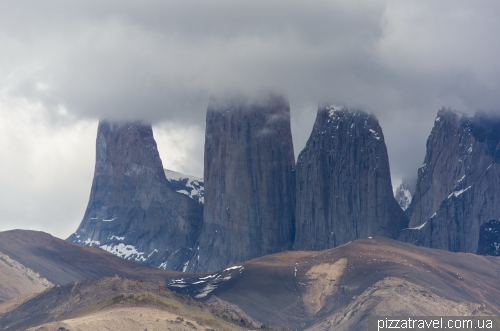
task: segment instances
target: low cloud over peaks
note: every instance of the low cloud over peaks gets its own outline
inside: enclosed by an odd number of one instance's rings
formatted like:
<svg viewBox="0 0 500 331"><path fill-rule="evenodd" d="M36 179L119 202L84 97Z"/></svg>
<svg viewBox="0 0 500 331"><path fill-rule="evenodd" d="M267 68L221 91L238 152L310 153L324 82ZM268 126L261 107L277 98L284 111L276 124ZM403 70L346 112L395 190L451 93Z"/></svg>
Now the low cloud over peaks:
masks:
<svg viewBox="0 0 500 331"><path fill-rule="evenodd" d="M251 94L264 90L280 91L289 101L296 156L303 148L312 128L318 104L327 100L375 113L384 131L394 180L414 173L423 160L426 140L438 109L444 105L471 113L478 109L499 109L500 69L497 35L500 31L500 4L495 2L445 1L434 2L410 1L295 1L189 1L103 2L91 0L70 2L48 1L41 3L3 2L0 7L0 96L4 106L0 111L0 117L15 116L12 104L29 104L31 110L23 116L34 117L44 114L47 133L54 127L62 128L102 118L143 119L156 125L155 136L170 137L164 141L179 141L175 148L159 146L165 164L174 159L180 170L189 168L200 174L203 138L182 140L179 132L203 131L210 96L236 90ZM21 140L29 141L36 130L28 130ZM8 160L12 149L3 148L2 158ZM161 132L162 128L176 128L176 134ZM185 146L189 153L172 152ZM50 170L46 169L33 175L40 176Z"/></svg>

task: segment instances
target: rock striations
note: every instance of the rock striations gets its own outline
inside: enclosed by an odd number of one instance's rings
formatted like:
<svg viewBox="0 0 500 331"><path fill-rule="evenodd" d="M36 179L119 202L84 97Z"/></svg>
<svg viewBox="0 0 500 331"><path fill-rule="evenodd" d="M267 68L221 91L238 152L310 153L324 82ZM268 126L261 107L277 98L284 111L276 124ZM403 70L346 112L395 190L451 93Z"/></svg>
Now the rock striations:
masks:
<svg viewBox="0 0 500 331"><path fill-rule="evenodd" d="M292 249L294 233L295 179L294 167L295 163L291 133L289 104L282 96L269 95L261 99L250 101L241 97L222 99L212 99L208 107L206 122L204 181L205 188L204 221L203 229L199 240L198 255L194 257L187 270L192 271L216 271L230 265L268 254Z"/></svg>
<svg viewBox="0 0 500 331"><path fill-rule="evenodd" d="M469 129L465 126L460 125L460 120L464 115L455 111L441 109L438 113L435 123L427 142L427 153L425 157L424 164L418 169L418 177L416 189L413 199L407 211L410 216L410 227L418 226L427 221L437 210L442 201L445 200L465 174L465 170L468 165L463 162L467 157L472 146L471 136Z"/></svg>
<svg viewBox="0 0 500 331"><path fill-rule="evenodd" d="M182 194L176 192L170 187L166 177L153 135L151 125L138 122L118 122L100 121L98 129L96 147L96 166L88 206L82 221L76 232L69 237L67 241L93 246L98 246L126 259L165 269L183 270L193 254L193 249L201 231L203 205Z"/></svg>
<svg viewBox="0 0 500 331"><path fill-rule="evenodd" d="M364 112L337 108L333 106L319 107L312 133L304 149L299 155L296 168L297 176L296 231L295 250L321 250L334 247L356 239L374 235L397 238L401 229L407 227L408 219L394 198L391 183L388 156L382 131L375 117Z"/></svg>
<svg viewBox="0 0 500 331"><path fill-rule="evenodd" d="M500 117L479 113L472 117L453 110L442 108L438 113L434 126L427 142L427 151L423 165L419 168L416 191L408 211L410 218L410 229L405 230L400 239L420 245L458 252L480 253L493 255L499 250L491 246L499 242L496 221L500 220ZM486 240L490 243L488 247L478 244Z"/></svg>
<svg viewBox="0 0 500 331"><path fill-rule="evenodd" d="M450 109L440 109L427 144L427 154L416 181L405 179L396 192L397 202L392 191L388 157L383 134L376 117L366 112L333 106L320 106L311 135L295 166L291 133L289 104L283 97L270 94L262 98L252 100L242 97L212 99L207 109L204 164L204 180L163 169L150 125L139 122L100 122L97 135L95 172L88 206L79 228L67 240L89 246L97 246L123 258L164 269L195 272L216 271L250 259L287 250L322 250L338 246L356 239L377 235L434 248L500 256L500 117L481 113L471 117Z"/></svg>

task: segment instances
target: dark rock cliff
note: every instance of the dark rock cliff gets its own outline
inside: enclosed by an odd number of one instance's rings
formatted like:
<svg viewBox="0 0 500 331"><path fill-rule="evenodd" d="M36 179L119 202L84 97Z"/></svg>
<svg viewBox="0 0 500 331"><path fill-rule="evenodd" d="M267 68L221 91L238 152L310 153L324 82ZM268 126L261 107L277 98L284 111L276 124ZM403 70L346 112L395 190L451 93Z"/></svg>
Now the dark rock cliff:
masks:
<svg viewBox="0 0 500 331"><path fill-rule="evenodd" d="M495 256L500 256L500 222L496 220L491 220L481 225L479 235L478 250L477 254Z"/></svg>
<svg viewBox="0 0 500 331"><path fill-rule="evenodd" d="M296 231L295 250L321 250L337 246L356 239L374 235L379 235L397 239L401 229L408 225L408 219L394 198L391 183L388 156L382 131L375 117L364 112L345 109L336 109L332 106L319 107L313 130L304 150L299 155L296 169L297 179Z"/></svg>
<svg viewBox="0 0 500 331"><path fill-rule="evenodd" d="M489 221L500 219L500 116L478 113L473 118L449 109L442 108L438 113L435 124L427 143L427 152L423 166L419 169L416 192L409 208L411 228L402 232L401 240L429 247L459 252L482 253L486 248L479 245L486 234L481 237L482 226ZM488 234L488 241L500 243L500 238L494 239L494 231Z"/></svg>
<svg viewBox="0 0 500 331"><path fill-rule="evenodd" d="M206 124L204 179L205 190L204 223L197 254L193 259L187 270L192 271L216 271L230 265L268 254L291 249L294 235L295 182L293 146L290 125L290 114L288 101L279 96L270 95L260 100L247 100L243 98L213 99L208 106Z"/></svg>
<svg viewBox="0 0 500 331"><path fill-rule="evenodd" d="M410 227L416 227L427 221L437 210L442 201L446 198L464 175L468 165L464 164L472 144L470 132L468 128L459 124L461 118L466 115L456 111L444 109L440 109L433 128L427 142L427 152L424 160L424 164L418 169L418 176L416 190L407 212L410 217Z"/></svg>
<svg viewBox="0 0 500 331"><path fill-rule="evenodd" d="M183 270L194 253L195 244L201 231L203 206L185 195L176 192L169 187L153 135L151 125L138 122L116 122L100 121L98 129L96 147L96 166L88 206L82 221L76 232L69 237L67 241L93 246L98 246L126 259L157 267L174 270Z"/></svg>

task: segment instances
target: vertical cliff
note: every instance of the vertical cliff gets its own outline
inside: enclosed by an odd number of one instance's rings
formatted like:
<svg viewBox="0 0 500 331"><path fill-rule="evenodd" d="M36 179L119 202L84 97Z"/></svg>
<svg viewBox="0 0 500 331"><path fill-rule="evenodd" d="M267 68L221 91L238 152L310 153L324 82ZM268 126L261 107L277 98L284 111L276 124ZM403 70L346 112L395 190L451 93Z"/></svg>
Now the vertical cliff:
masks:
<svg viewBox="0 0 500 331"><path fill-rule="evenodd" d="M497 232L488 232L482 227L487 222L500 219L500 116L480 113L470 117L453 110L443 108L438 113L435 124L427 143L427 151L423 167L419 168L416 192L409 208L409 213L411 220L410 229L404 231L401 240L424 246L460 252L480 253L489 250L478 244L487 237L489 242L500 242L500 238L493 238Z"/></svg>
<svg viewBox="0 0 500 331"><path fill-rule="evenodd" d="M298 157L296 170L297 177L296 233L295 250L320 250L334 247L359 238L375 235L397 238L401 229L407 227L408 219L394 198L392 189L388 157L382 131L375 117L364 112L345 109L337 109L333 106L319 107L312 133L304 149Z"/></svg>
<svg viewBox="0 0 500 331"><path fill-rule="evenodd" d="M410 227L415 227L420 225L431 217L437 210L442 201L449 195L452 190L464 176L467 165L463 162L468 160L469 150L472 146L471 135L468 127L460 125L460 121L465 115L460 112L443 108L439 110L434 126L428 139L426 148L427 152L424 160L424 164L418 169L418 176L416 189L412 200L408 208L407 213L410 217Z"/></svg>
<svg viewBox="0 0 500 331"><path fill-rule="evenodd" d="M478 249L477 254L495 256L500 256L500 222L496 220L491 220L481 225L479 235Z"/></svg>
<svg viewBox="0 0 500 331"><path fill-rule="evenodd" d="M67 239L72 242L100 247L126 259L158 267L174 270L182 270L193 254L196 241L201 231L202 223L202 205L186 196L176 192L169 187L153 135L151 125L139 122L117 122L101 121L98 128L96 146L96 166L88 206L82 221L76 232Z"/></svg>
<svg viewBox="0 0 500 331"><path fill-rule="evenodd" d="M243 98L212 99L207 109L204 166L204 181L205 189L204 222L202 233L200 237L198 254L189 265L188 270L195 271L212 271L221 269L229 265L267 254L291 249L294 235L295 176L294 169L295 165L290 125L289 103L282 96L270 95L258 100L250 100Z"/></svg>

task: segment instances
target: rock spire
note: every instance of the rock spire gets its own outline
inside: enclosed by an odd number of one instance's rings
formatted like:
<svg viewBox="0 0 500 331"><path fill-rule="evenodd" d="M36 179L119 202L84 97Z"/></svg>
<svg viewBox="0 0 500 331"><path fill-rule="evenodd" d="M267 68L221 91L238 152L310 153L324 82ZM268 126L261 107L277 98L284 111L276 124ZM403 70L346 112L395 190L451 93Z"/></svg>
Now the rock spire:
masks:
<svg viewBox="0 0 500 331"><path fill-rule="evenodd" d="M204 209L204 225L199 241L199 250L187 269L193 271L216 271L229 265L265 255L291 249L294 235L295 177L294 168L295 164L290 124L290 113L288 101L280 96L271 94L261 98L252 100L244 97L236 97L212 99L207 109L204 166L205 202Z"/></svg>
<svg viewBox="0 0 500 331"><path fill-rule="evenodd" d="M193 254L193 248L201 230L203 206L185 195L176 192L169 186L155 142L151 125L140 122L114 122L101 120L98 127L96 146L96 164L88 206L78 230L67 239L72 242L100 247L126 259L158 267L174 270L183 270Z"/></svg>
<svg viewBox="0 0 500 331"><path fill-rule="evenodd" d="M407 227L408 219L394 198L392 189L388 157L383 134L376 118L366 112L331 106L323 106L318 108L317 117L310 138L298 158L296 170L297 177L296 231L295 250L321 250L334 247L356 239L374 235L397 238L401 229Z"/></svg>
<svg viewBox="0 0 500 331"><path fill-rule="evenodd" d="M457 111L443 108L439 110L432 130L427 142L427 150L424 163L419 169L415 195L408 209L410 217L410 229L404 231L401 240L429 247L461 252L491 254L496 251L481 244L487 238L488 243L499 243L497 224L500 219L500 116L492 114L478 113L472 117Z"/></svg>

